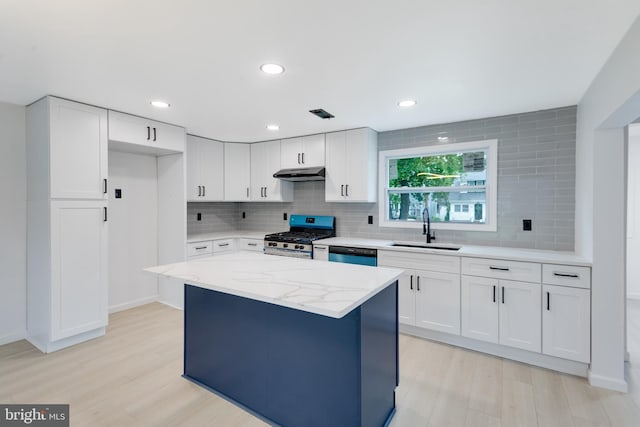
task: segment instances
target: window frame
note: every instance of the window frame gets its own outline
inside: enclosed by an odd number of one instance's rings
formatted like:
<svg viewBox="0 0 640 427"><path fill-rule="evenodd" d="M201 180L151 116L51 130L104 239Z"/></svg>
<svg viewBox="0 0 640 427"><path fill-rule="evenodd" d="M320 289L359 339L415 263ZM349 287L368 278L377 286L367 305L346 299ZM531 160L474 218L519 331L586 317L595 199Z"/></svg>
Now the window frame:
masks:
<svg viewBox="0 0 640 427"><path fill-rule="evenodd" d="M389 193L388 182L389 160L400 158L426 156L476 151L482 150L487 152L486 179L484 186L486 197L486 223L457 223L431 222L431 228L435 230L495 231L497 231L497 164L498 160L497 153L498 139L493 139L469 142L440 144L409 148L379 151L378 173L379 209L378 223L379 227L415 229L422 229L422 221L400 221L387 219L389 208Z"/></svg>

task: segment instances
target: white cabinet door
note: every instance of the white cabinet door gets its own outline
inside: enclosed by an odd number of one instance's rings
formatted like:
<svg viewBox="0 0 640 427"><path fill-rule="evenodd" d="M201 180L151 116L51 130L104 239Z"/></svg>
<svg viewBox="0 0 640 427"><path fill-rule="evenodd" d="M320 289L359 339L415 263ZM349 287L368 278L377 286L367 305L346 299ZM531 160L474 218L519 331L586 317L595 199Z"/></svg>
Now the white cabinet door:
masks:
<svg viewBox="0 0 640 427"><path fill-rule="evenodd" d="M416 290L415 297L416 326L422 327L438 331L459 335L460 333L460 276L457 274L445 273L417 270L416 275L417 279L415 285Z"/></svg>
<svg viewBox="0 0 640 427"><path fill-rule="evenodd" d="M284 169L299 168L303 167L301 162L302 144L302 140L299 136L295 138L290 138L281 140L281 168Z"/></svg>
<svg viewBox="0 0 640 427"><path fill-rule="evenodd" d="M375 132L367 128L345 131L326 134L326 169L325 200L333 202L376 202L377 164L377 136Z"/></svg>
<svg viewBox="0 0 640 427"><path fill-rule="evenodd" d="M251 182L250 163L250 144L234 143L224 143L224 201L246 201L250 200L250 186Z"/></svg>
<svg viewBox="0 0 640 427"><path fill-rule="evenodd" d="M220 201L224 200L224 145L222 142L189 135L187 137L187 195L188 201Z"/></svg>
<svg viewBox="0 0 640 427"><path fill-rule="evenodd" d="M461 335L467 337L494 343L499 343L499 326L498 318L499 314L498 303L498 297L499 289L498 280L487 278L468 276L463 275L461 279Z"/></svg>
<svg viewBox="0 0 640 427"><path fill-rule="evenodd" d="M281 142L278 140L251 144L251 200L256 201L293 201L293 183L281 180L273 177L274 173L281 169Z"/></svg>
<svg viewBox="0 0 640 427"><path fill-rule="evenodd" d="M133 144L153 149L158 149L160 153L165 152L183 152L185 147L185 132L184 128L114 111L109 111L109 140L127 144Z"/></svg>
<svg viewBox="0 0 640 427"><path fill-rule="evenodd" d="M500 286L499 323L500 344L536 352L541 352L541 285L537 283L531 283L502 280L498 282Z"/></svg>
<svg viewBox="0 0 640 427"><path fill-rule="evenodd" d="M107 240L106 203L97 201L51 201L51 275L52 279L51 302L51 340L54 341L105 326L107 322L107 255L108 251Z"/></svg>
<svg viewBox="0 0 640 427"><path fill-rule="evenodd" d="M326 134L326 166L325 189L325 201L345 201L345 185L347 181L346 172L347 168L346 147L346 132L334 132Z"/></svg>
<svg viewBox="0 0 640 427"><path fill-rule="evenodd" d="M319 134L307 136L301 138L302 145L301 162L303 167L317 167L325 165L325 134Z"/></svg>
<svg viewBox="0 0 640 427"><path fill-rule="evenodd" d="M543 285L542 300L542 352L549 355L586 363L590 363L590 293L588 289L580 289L561 286Z"/></svg>
<svg viewBox="0 0 640 427"><path fill-rule="evenodd" d="M399 322L408 325L415 325L415 312L416 314L415 302L416 276L413 271L406 271L398 278L398 308Z"/></svg>
<svg viewBox="0 0 640 427"><path fill-rule="evenodd" d="M325 165L325 135L322 134L301 137L282 139L281 165L282 169L313 167Z"/></svg>
<svg viewBox="0 0 640 427"><path fill-rule="evenodd" d="M50 98L50 190L50 198L90 199L98 200L107 198L107 158L108 154L107 137L107 110L55 98Z"/></svg>

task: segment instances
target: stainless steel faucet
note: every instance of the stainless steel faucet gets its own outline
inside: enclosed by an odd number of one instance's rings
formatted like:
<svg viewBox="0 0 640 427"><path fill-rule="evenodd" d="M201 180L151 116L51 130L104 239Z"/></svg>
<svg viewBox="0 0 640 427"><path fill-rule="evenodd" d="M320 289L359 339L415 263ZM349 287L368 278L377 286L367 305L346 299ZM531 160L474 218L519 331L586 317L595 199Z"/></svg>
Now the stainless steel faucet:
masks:
<svg viewBox="0 0 640 427"><path fill-rule="evenodd" d="M426 235L426 243L428 244L432 242L432 240L436 240L435 233L433 235L431 234L430 223L430 217L428 209L425 204L425 207L422 214L423 220L423 235Z"/></svg>

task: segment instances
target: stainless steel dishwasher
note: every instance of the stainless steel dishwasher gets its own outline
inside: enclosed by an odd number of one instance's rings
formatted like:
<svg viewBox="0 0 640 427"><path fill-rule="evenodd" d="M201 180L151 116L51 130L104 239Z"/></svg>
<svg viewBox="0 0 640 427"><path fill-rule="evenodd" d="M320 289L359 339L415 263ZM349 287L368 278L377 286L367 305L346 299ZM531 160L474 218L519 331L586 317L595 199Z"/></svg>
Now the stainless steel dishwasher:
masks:
<svg viewBox="0 0 640 427"><path fill-rule="evenodd" d="M377 249L362 248L339 246L329 246L329 261L371 266L377 266Z"/></svg>

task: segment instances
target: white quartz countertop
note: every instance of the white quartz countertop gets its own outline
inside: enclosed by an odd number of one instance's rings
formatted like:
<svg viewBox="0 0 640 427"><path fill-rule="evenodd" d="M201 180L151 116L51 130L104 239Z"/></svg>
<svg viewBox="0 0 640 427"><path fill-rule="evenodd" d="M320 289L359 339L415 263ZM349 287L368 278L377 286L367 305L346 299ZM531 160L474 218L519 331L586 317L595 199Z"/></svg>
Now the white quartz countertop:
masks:
<svg viewBox="0 0 640 427"><path fill-rule="evenodd" d="M225 231L221 232L213 232L207 233L189 234L187 237L187 243L199 242L203 241L212 240L226 239L233 238L241 238L256 239L263 240L266 234L271 234L271 232L257 231Z"/></svg>
<svg viewBox="0 0 640 427"><path fill-rule="evenodd" d="M459 244L449 244L442 242L434 242L436 246L448 246L455 245L461 248L457 251L391 246L394 241L360 238L337 237L317 240L313 245L334 246L346 246L403 252L437 254L449 256L485 258L495 258L507 260L556 264L566 264L580 266L591 266L591 261L572 252L515 248L487 246L478 246ZM401 243L420 244L424 242L403 242Z"/></svg>
<svg viewBox="0 0 640 427"><path fill-rule="evenodd" d="M399 269L365 266L269 255L242 251L234 253L184 262L147 268L146 271L174 279L203 288L335 318L341 318L395 281L404 271Z"/></svg>

